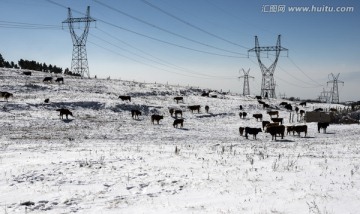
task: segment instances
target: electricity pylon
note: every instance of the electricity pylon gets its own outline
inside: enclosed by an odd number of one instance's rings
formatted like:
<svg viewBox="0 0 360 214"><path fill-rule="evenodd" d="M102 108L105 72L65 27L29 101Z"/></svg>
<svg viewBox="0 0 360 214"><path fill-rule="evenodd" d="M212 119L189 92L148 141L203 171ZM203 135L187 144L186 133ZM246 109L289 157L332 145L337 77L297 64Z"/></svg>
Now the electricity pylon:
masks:
<svg viewBox="0 0 360 214"><path fill-rule="evenodd" d="M72 72L81 76L82 78L86 74L89 79L90 77L86 49L86 42L89 30L90 24L92 22L96 21L96 20L90 17L90 6L88 6L87 9L86 13L86 17L78 18L72 18L71 10L72 9L68 8L68 18L64 21L61 23L66 23L68 24L72 39L73 43L72 61L71 66L71 72ZM76 35L74 28L74 23L85 23L85 27L83 32L80 36Z"/></svg>
<svg viewBox="0 0 360 214"><path fill-rule="evenodd" d="M255 78L251 76L249 76L250 69L249 68L247 72L243 69L242 68L244 75L237 78L241 79L239 78L244 78L243 93L244 96L249 95L250 95L249 79L250 78Z"/></svg>
<svg viewBox="0 0 360 214"><path fill-rule="evenodd" d="M247 51L249 55L249 52L255 52L257 57L258 61L262 74L261 96L266 97L266 95L270 98L276 98L275 90L274 73L278 60L281 51L287 51L289 50L281 46L281 35L278 35L277 43L276 46L274 46L260 47L259 44L257 36L255 36L255 47ZM273 51L275 52L275 59L273 63L268 67L267 67L262 63L261 58L261 52L265 52L265 50L268 54L268 52Z"/></svg>
<svg viewBox="0 0 360 214"><path fill-rule="evenodd" d="M332 99L331 98L331 103L339 103L339 98L338 83L342 83L344 86L344 82L343 81L339 81L338 78L340 74L339 72L336 76L332 73L331 74L331 75L333 79L332 81L328 81L327 84L332 83L333 83L333 85L331 93Z"/></svg>

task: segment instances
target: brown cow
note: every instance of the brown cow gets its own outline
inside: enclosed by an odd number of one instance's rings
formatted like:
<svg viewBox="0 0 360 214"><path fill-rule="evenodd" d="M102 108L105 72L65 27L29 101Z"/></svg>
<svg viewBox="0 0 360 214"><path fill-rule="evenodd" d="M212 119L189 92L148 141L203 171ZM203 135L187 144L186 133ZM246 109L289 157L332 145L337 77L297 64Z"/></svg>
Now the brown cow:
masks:
<svg viewBox="0 0 360 214"><path fill-rule="evenodd" d="M295 129L294 131L295 127L296 126L286 126L287 132L287 136L291 131L293 134L294 136Z"/></svg>
<svg viewBox="0 0 360 214"><path fill-rule="evenodd" d="M55 110L60 112L60 118L63 119L63 115L66 115L66 119L68 119L68 115L71 115L73 118L73 115L71 111L67 109L65 109L61 108L63 109L59 109Z"/></svg>
<svg viewBox="0 0 360 214"><path fill-rule="evenodd" d="M305 138L307 134L307 125L299 125L294 127L294 131L298 133L298 134L300 138L300 133L303 132L305 133Z"/></svg>
<svg viewBox="0 0 360 214"><path fill-rule="evenodd" d="M183 125L184 119L175 119L173 123L174 129L176 127L177 129L179 124L180 124L182 129Z"/></svg>
<svg viewBox="0 0 360 214"><path fill-rule="evenodd" d="M278 133L281 137L281 139L283 139L285 130L285 126L284 125L280 125L278 126L272 126L267 128L266 131L266 132L271 134L272 136L272 141L275 138L276 141L276 137Z"/></svg>
<svg viewBox="0 0 360 214"><path fill-rule="evenodd" d="M253 114L253 117L256 118L257 122L258 120L259 118L261 122L262 121L263 115L261 114Z"/></svg>
<svg viewBox="0 0 360 214"><path fill-rule="evenodd" d="M163 117L162 115L157 115L155 114L151 116L151 121L154 125L154 121L157 121L157 124L159 124L159 121L164 118Z"/></svg>

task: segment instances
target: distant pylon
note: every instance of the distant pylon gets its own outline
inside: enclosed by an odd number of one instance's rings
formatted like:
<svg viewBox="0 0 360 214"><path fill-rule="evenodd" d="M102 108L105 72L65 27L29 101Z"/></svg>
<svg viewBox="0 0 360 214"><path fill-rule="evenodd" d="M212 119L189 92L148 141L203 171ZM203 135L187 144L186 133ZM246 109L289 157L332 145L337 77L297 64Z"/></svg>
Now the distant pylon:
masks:
<svg viewBox="0 0 360 214"><path fill-rule="evenodd" d="M71 10L72 9L68 8L68 18L64 21L61 23L66 23L68 24L72 39L73 43L73 48L71 68L71 72L72 72L81 76L82 78L86 74L89 79L90 77L86 49L86 42L89 30L90 24L92 22L96 21L96 20L90 17L90 6L88 6L87 9L86 13L86 17L80 18L72 18ZM83 33L79 36L77 36L74 30L74 26L72 25L75 23L85 23L85 27Z"/></svg>
<svg viewBox="0 0 360 214"><path fill-rule="evenodd" d="M339 103L339 98L338 83L343 83L344 85L344 82L343 81L339 81L338 78L340 74L339 72L336 76L332 73L331 74L331 75L333 79L332 81L328 81L327 84L329 83L333 83L332 92L331 90L331 94L332 100L331 98L331 103Z"/></svg>
<svg viewBox="0 0 360 214"><path fill-rule="evenodd" d="M250 95L249 79L250 78L255 78L251 76L249 76L250 69L247 70L249 71L245 71L243 68L242 70L244 74L244 75L239 77L239 79L242 78L244 78L243 93L244 96L249 95Z"/></svg>
<svg viewBox="0 0 360 214"><path fill-rule="evenodd" d="M281 46L281 35L278 35L278 38L276 46L261 47L259 46L259 42L257 36L255 36L255 47L247 51L250 52L255 52L257 57L258 61L262 74L261 96L265 97L266 95L270 98L276 98L275 90L274 73L278 60L281 51L287 51L289 50ZM275 58L274 62L269 66L271 67L267 67L262 63L261 58L261 52L264 52L275 51Z"/></svg>

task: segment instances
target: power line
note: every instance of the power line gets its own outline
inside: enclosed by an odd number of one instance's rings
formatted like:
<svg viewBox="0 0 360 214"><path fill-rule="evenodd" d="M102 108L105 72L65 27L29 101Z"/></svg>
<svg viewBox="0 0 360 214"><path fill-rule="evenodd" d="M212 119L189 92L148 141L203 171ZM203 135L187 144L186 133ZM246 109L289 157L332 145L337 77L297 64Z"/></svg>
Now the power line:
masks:
<svg viewBox="0 0 360 214"><path fill-rule="evenodd" d="M112 38L123 43L124 44L132 48L133 48L142 53L156 59L157 60L150 59L146 57L140 55L124 48L109 42L99 37L92 34L89 34L111 45L120 49L131 53L132 54L147 60L166 66L177 70L186 72L191 74L195 74L201 76L210 77L218 79L233 79L236 77L226 76L217 76L201 73L185 68L173 64L154 56L153 55L146 52L127 43L108 33L98 28L97 27L98 30Z"/></svg>
<svg viewBox="0 0 360 214"><path fill-rule="evenodd" d="M245 56L245 54L242 54L237 52L231 51L221 48L208 44L195 40L179 34L173 32L158 26L150 23L141 19L124 12L120 10L110 6L97 0L92 0L95 2L107 8L117 12L119 13L135 20L142 23L157 29L170 34L186 40L195 43L208 47L215 49L233 54L241 55Z"/></svg>
<svg viewBox="0 0 360 214"><path fill-rule="evenodd" d="M246 49L250 49L244 46L231 41L220 36L216 35L201 28L190 23L189 22L182 19L170 13L151 3L146 0L141 0L142 2L155 9L160 11L165 14L187 25L191 27L209 35L226 42L230 44L235 45L242 48Z"/></svg>
<svg viewBox="0 0 360 214"><path fill-rule="evenodd" d="M176 47L184 49L189 50L196 52L202 53L210 55L218 56L230 58L248 58L245 56L238 56L222 54L206 51L201 50L174 43L163 40L153 37L134 31L111 23L96 17L92 17L95 19L99 22L101 22L112 27L117 28L121 30L126 31L133 34L140 36L159 42ZM67 9L67 7L58 3L54 2L51 0L44 0L48 2ZM79 11L73 10L74 11L80 14L86 15L85 14Z"/></svg>
<svg viewBox="0 0 360 214"><path fill-rule="evenodd" d="M28 29L61 29L61 26L55 25L36 24L21 22L2 21L1 21L0 22L0 27L7 28L11 28Z"/></svg>

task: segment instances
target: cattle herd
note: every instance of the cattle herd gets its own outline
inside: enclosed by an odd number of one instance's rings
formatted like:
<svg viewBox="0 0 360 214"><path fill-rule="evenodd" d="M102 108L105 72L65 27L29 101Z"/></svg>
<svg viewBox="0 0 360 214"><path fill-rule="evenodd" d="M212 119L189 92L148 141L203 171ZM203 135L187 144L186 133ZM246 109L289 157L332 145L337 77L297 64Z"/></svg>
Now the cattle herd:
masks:
<svg viewBox="0 0 360 214"><path fill-rule="evenodd" d="M271 122L263 119L264 117L262 113L253 114L252 117L261 122L261 127L239 127L239 132L241 136L245 136L247 140L249 135L253 135L253 139L256 139L258 133L262 132L269 133L274 141L278 135L283 139L286 131L287 135L291 134L295 135L295 133L299 136L303 131L305 138L307 135L308 129L307 125L293 125L283 126L284 118L279 118L279 110L284 110L289 112L294 110L302 119L304 117L305 111L298 106L305 107L307 102L302 102L293 107L292 105L286 102L282 102L277 106L271 105L263 101L261 96L256 96L255 98L263 109L266 109L266 114L269 115ZM174 118L173 127L176 128L183 127L184 125L183 110L179 109L171 108L169 110L170 115ZM63 108L55 110L60 112L60 118L63 119L65 115L67 120L69 115L74 117L72 112L68 109ZM159 124L160 120L164 119L164 115L154 114L151 117L151 124ZM138 119L143 113L138 109L131 109L131 115L133 119ZM201 105L188 105L187 109L193 113L195 112L200 113ZM329 125L329 123L325 123L319 122L317 125L319 134L321 129L326 133L326 129ZM14 94L7 92L0 92L0 97L4 98L6 102ZM243 111L244 107L240 104L240 111L239 115L240 119L245 119L249 113ZM131 97L127 95L120 95L118 98L126 102L126 101L131 102ZM172 98L177 104L180 102L185 103L183 97L179 96ZM45 77L42 82L52 82L53 78L51 77ZM216 97L208 95L211 92L203 92L200 96L211 97ZM64 83L63 77L59 77L54 81ZM206 105L205 108L206 113L209 113L210 106ZM31 75L31 72L24 72L23 75ZM43 101L49 104L49 97ZM323 109L319 108L313 111L322 111ZM336 109L331 110L335 111Z"/></svg>
<svg viewBox="0 0 360 214"><path fill-rule="evenodd" d="M253 135L253 139L256 139L256 137L259 132L263 132L268 133L272 136L272 140L276 139L277 136L280 136L283 140L285 133L285 129L288 136L292 132L295 136L295 132L300 138L300 133L304 132L304 137L308 136L307 135L308 129L307 125L293 125L283 126L284 118L279 118L279 111L282 107L288 111L293 111L293 106L286 102L282 102L277 106L272 107L268 104L261 100L261 96L257 96L254 98L258 99L258 103L265 109L278 109L276 110L268 110L266 113L269 115L272 122L263 120L263 114L259 113L253 114L253 118L255 118L257 122L259 119L262 123L262 128L254 127L239 127L240 136L245 136L246 139L248 139L248 135ZM300 118L304 118L305 111L301 109L301 111L298 106L302 107L306 106L306 102L300 102L294 109L297 115L299 113ZM317 126L318 128L318 133L322 128L324 133L326 133L326 129L330 124L326 122L318 122ZM247 112L240 112L239 114L240 118L244 118L243 115ZM323 109L319 108L313 111L323 111ZM244 109L240 105L240 110ZM332 110L335 111L336 109Z"/></svg>

